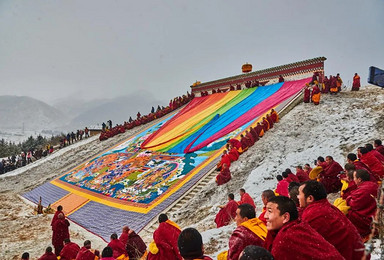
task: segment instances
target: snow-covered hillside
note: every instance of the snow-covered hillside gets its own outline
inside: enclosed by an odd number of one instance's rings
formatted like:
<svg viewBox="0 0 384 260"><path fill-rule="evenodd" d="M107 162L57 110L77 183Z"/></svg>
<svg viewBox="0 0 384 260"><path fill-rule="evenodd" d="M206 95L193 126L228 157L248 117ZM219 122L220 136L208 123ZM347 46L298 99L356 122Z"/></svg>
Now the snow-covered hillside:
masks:
<svg viewBox="0 0 384 260"><path fill-rule="evenodd" d="M319 156L332 155L336 161L343 165L347 153L356 151L357 147L376 139L384 139L384 91L378 87L363 87L361 92L352 92L346 91L334 96L324 95L319 106L315 106L311 104L300 104L291 111L272 129L236 162L231 165L232 179L228 184L217 187L212 179L201 193L191 199L180 211L171 212L171 218L183 228L194 226L202 233L207 254L214 258L220 251L227 249L229 235L236 228L234 224L219 229L215 228L214 219L218 209L217 205L225 204L227 193L235 193L235 199L239 199L238 190L243 187L257 201L257 215L261 212L262 206L260 196L263 190L272 188L276 186L275 176L287 168L294 170L295 165L311 163ZM41 160L38 165L25 167L10 176L4 175L0 177L0 259L17 259L25 251L30 252L34 260L44 252L45 247L49 245L51 239L50 216L33 216L31 207L19 199L18 195L30 190L45 182L50 180L107 148L123 140L135 132L141 129L139 128L103 142L94 139L90 139L76 145L65 148L58 154ZM73 241L80 244L87 238L94 242L93 247L101 249L106 245L102 240L71 223L71 237ZM377 253L372 259L379 259ZM151 237L144 237L147 242Z"/></svg>

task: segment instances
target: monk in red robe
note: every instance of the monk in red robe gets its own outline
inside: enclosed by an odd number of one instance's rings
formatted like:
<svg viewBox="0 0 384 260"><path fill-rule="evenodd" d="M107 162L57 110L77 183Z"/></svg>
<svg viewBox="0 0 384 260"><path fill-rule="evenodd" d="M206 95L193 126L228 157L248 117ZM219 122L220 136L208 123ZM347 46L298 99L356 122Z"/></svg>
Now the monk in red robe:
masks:
<svg viewBox="0 0 384 260"><path fill-rule="evenodd" d="M100 256L100 252L97 250L93 250L91 247L91 241L87 240L84 242L84 246L81 248L80 249L77 255L76 260L95 260L96 255L98 257Z"/></svg>
<svg viewBox="0 0 384 260"><path fill-rule="evenodd" d="M249 132L250 132L252 136L255 141L255 142L259 140L259 138L258 134L254 128L252 127L250 127Z"/></svg>
<svg viewBox="0 0 384 260"><path fill-rule="evenodd" d="M329 93L330 89L330 82L328 78L327 77L326 75L324 78L323 85L324 83L324 87L322 93Z"/></svg>
<svg viewBox="0 0 384 260"><path fill-rule="evenodd" d="M166 214L160 214L159 219L159 227L155 231L153 235L154 242L156 246L153 250L150 245L150 251L147 258L149 260L157 260L170 259L181 260L182 258L179 252L177 244L177 240L181 232L179 226L175 223L169 220Z"/></svg>
<svg viewBox="0 0 384 260"><path fill-rule="evenodd" d="M238 203L239 205L244 204L249 204L256 209L256 205L255 205L254 201L249 194L245 192L245 189L241 188L239 194L240 192L240 201L238 201Z"/></svg>
<svg viewBox="0 0 384 260"><path fill-rule="evenodd" d="M270 114L273 121L273 123L275 123L279 122L279 117L277 113L274 109L271 109L271 113Z"/></svg>
<svg viewBox="0 0 384 260"><path fill-rule="evenodd" d="M311 91L308 83L307 83L305 88L304 89L304 93L303 102L306 103L310 103L311 93Z"/></svg>
<svg viewBox="0 0 384 260"><path fill-rule="evenodd" d="M355 166L356 167L352 170L354 171L358 169L362 169L366 170L369 174L370 176L370 180L373 181L378 181L380 180L376 175L372 173L368 166L366 165L362 162L360 160L354 153L349 153L347 156L348 165L349 164L351 164ZM352 181L353 179L353 174L352 176Z"/></svg>
<svg viewBox="0 0 384 260"><path fill-rule="evenodd" d="M227 204L223 206L218 206L221 208L215 218L215 222L217 226L217 228L228 225L235 217L236 215L236 211L238 207L238 203L234 200L234 194L230 193L228 196L228 202Z"/></svg>
<svg viewBox="0 0 384 260"><path fill-rule="evenodd" d="M303 170L302 166L298 165L300 166L296 166L296 176L298 179L300 184L301 183L302 183L306 181L310 180L309 177L308 173L307 173Z"/></svg>
<svg viewBox="0 0 384 260"><path fill-rule="evenodd" d="M314 105L318 105L320 101L321 93L319 87L316 85L314 85L312 91L312 95L311 99L314 104Z"/></svg>
<svg viewBox="0 0 384 260"><path fill-rule="evenodd" d="M270 129L273 128L274 123L272 118L271 117L269 113L268 115L267 113L266 118L269 124L269 127Z"/></svg>
<svg viewBox="0 0 384 260"><path fill-rule="evenodd" d="M271 198L267 205L267 210L265 214L267 225L268 234L264 246L268 250L270 251L276 260L308 259L317 260L329 259L338 260L344 259L336 249L317 232L306 223L298 219L298 212L295 203L290 198L283 196L278 196Z"/></svg>
<svg viewBox="0 0 384 260"><path fill-rule="evenodd" d="M238 140L234 138L232 138L228 140L228 144L229 143L239 151L239 150L241 147L241 142Z"/></svg>
<svg viewBox="0 0 384 260"><path fill-rule="evenodd" d="M376 151L377 151L383 155L384 155L384 146L382 145L382 141L378 139L374 141L374 146Z"/></svg>
<svg viewBox="0 0 384 260"><path fill-rule="evenodd" d="M276 178L278 182L276 187L275 192L279 195L288 197L289 196L288 189L289 183L285 178L284 180L282 175L277 175Z"/></svg>
<svg viewBox="0 0 384 260"><path fill-rule="evenodd" d="M335 247L344 258L349 260L358 259L362 259L364 252L364 245L360 236L356 228L341 211L329 203L326 191L323 185L316 181L309 181L302 184L299 188L299 194L298 196L300 207L304 209L301 217L303 221L305 221L331 244Z"/></svg>
<svg viewBox="0 0 384 260"><path fill-rule="evenodd" d="M252 135L247 129L245 132L245 136L248 140L248 147L250 147L254 145L255 141L255 140Z"/></svg>
<svg viewBox="0 0 384 260"><path fill-rule="evenodd" d="M58 214L57 219L53 224L52 229L53 229L52 240L52 245L54 246L55 250L55 254L59 257L60 253L64 246L64 240L68 238L70 238L69 231L69 227L70 223L64 217L64 215L65 214L62 213Z"/></svg>
<svg viewBox="0 0 384 260"><path fill-rule="evenodd" d="M299 179L288 167L285 171L286 175L287 174L286 176L283 172L283 177L287 179L286 180L290 183L291 182L295 182L300 183Z"/></svg>
<svg viewBox="0 0 384 260"><path fill-rule="evenodd" d="M60 256L60 260L71 260L75 259L80 249L80 247L75 243L71 242L69 238L64 240L64 247L61 251Z"/></svg>
<svg viewBox="0 0 384 260"><path fill-rule="evenodd" d="M229 168L231 164L231 162L230 158L228 154L228 151L225 149L224 149L222 154L221 159L217 165L217 169L215 169L219 171L221 170L224 163L227 164L228 169Z"/></svg>
<svg viewBox="0 0 384 260"><path fill-rule="evenodd" d="M336 76L336 83L338 90L339 93L341 91L341 87L343 82L339 74L339 72Z"/></svg>
<svg viewBox="0 0 384 260"><path fill-rule="evenodd" d="M338 176L341 172L344 172L344 170L340 164L335 161L334 161L332 156L327 156L326 159L327 165L320 174L320 182L325 186L327 193L332 193L339 192L341 188L342 184Z"/></svg>
<svg viewBox="0 0 384 260"><path fill-rule="evenodd" d="M51 224L53 230L53 224L57 219L58 216L61 212L64 216L65 219L65 215L63 211L63 208L60 204L57 208L57 209L52 219Z"/></svg>
<svg viewBox="0 0 384 260"><path fill-rule="evenodd" d="M377 180L383 178L384 174L384 167L382 163L372 154L369 154L368 150L364 147L359 147L358 150L358 155L361 161L362 162L369 167L370 171L373 173Z"/></svg>
<svg viewBox="0 0 384 260"><path fill-rule="evenodd" d="M368 153L373 155L375 157L384 165L384 155L381 154L381 153L374 149L373 145L369 143L365 145L365 147L368 151Z"/></svg>
<svg viewBox="0 0 384 260"><path fill-rule="evenodd" d="M260 138L264 135L264 131L263 127L260 122L258 122L255 128L255 130L257 134L259 137Z"/></svg>
<svg viewBox="0 0 384 260"><path fill-rule="evenodd" d="M111 240L108 244L108 248L109 246L113 251L113 257L116 258L117 258L123 255L126 255L126 251L125 246L118 238L117 234L115 233L114 233L110 236Z"/></svg>
<svg viewBox="0 0 384 260"><path fill-rule="evenodd" d="M357 185L357 189L353 190L350 195L346 200L347 204L350 208L347 215L348 219L354 224L358 231L364 242L367 241L368 237L371 232L371 228L370 226L376 213L377 208L376 199L378 191L378 185L374 182L369 181L370 177L367 171L361 169L354 171L354 181Z"/></svg>
<svg viewBox="0 0 384 260"><path fill-rule="evenodd" d="M220 172L216 177L216 181L217 185L222 185L226 183L231 180L231 174L229 168L225 162L222 166Z"/></svg>
<svg viewBox="0 0 384 260"><path fill-rule="evenodd" d="M356 72L353 78L352 91L358 91L360 87L360 77Z"/></svg>
<svg viewBox="0 0 384 260"><path fill-rule="evenodd" d="M230 148L228 155L229 153L229 157L231 161L231 162L236 161L239 159L239 153L237 149L231 145L229 145L229 150Z"/></svg>
<svg viewBox="0 0 384 260"><path fill-rule="evenodd" d="M129 232L130 230L128 226L125 226L122 228L122 232L119 238L119 240L123 243L121 244L126 245L129 237Z"/></svg>
<svg viewBox="0 0 384 260"><path fill-rule="evenodd" d="M258 218L265 224L266 224L266 220L264 215L265 215L266 210L266 206L271 197L275 197L275 193L271 190L264 190L261 195L261 198L264 206L263 209L262 213L260 214Z"/></svg>
<svg viewBox="0 0 384 260"><path fill-rule="evenodd" d="M331 74L330 79L330 94L335 94L338 92L337 81L335 76L334 78Z"/></svg>
<svg viewBox="0 0 384 260"><path fill-rule="evenodd" d="M303 169L305 173L309 176L309 174L312 170L312 169L309 164L305 164L304 167L304 169Z"/></svg>
<svg viewBox="0 0 384 260"><path fill-rule="evenodd" d="M243 204L238 206L235 219L237 227L232 234L229 240L229 248L227 258L229 260L238 260L240 254L246 246L251 245L263 246L265 238L267 234L267 230L265 224L256 217L255 208L248 204Z"/></svg>
<svg viewBox="0 0 384 260"><path fill-rule="evenodd" d="M142 239L138 234L136 234L134 230L130 229L128 233L129 237L127 242L126 245L126 249L128 256L130 260L140 260L143 255L145 254L146 250L147 247L145 243Z"/></svg>
<svg viewBox="0 0 384 260"><path fill-rule="evenodd" d="M279 83L284 82L284 79L282 75L279 75L278 81Z"/></svg>
<svg viewBox="0 0 384 260"><path fill-rule="evenodd" d="M241 140L240 138L241 146L241 151L242 153L248 150L249 146L249 142L248 138L246 138L242 133L240 136Z"/></svg>
<svg viewBox="0 0 384 260"><path fill-rule="evenodd" d="M46 248L45 254L44 254L37 260L57 260L57 256L52 252L52 246L51 248L50 246Z"/></svg>
<svg viewBox="0 0 384 260"><path fill-rule="evenodd" d="M270 128L270 126L268 120L264 117L263 116L262 123L262 124L264 132L268 131Z"/></svg>

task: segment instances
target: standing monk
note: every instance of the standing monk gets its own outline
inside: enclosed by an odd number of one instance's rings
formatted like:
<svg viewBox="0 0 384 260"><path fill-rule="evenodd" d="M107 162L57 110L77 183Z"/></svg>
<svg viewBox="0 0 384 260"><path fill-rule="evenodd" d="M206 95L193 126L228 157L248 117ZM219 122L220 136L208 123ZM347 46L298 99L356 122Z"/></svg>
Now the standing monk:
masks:
<svg viewBox="0 0 384 260"><path fill-rule="evenodd" d="M332 76L330 76L330 93L332 94L336 94L338 91L337 81L336 77Z"/></svg>
<svg viewBox="0 0 384 260"><path fill-rule="evenodd" d="M52 229L53 231L53 224L57 219L59 214L62 213L64 216L65 218L65 215L63 211L63 208L60 204L57 208L57 210L54 215L51 222Z"/></svg>
<svg viewBox="0 0 384 260"><path fill-rule="evenodd" d="M238 203L234 200L234 194L230 193L228 196L228 203L224 206L218 206L221 208L215 218L215 222L217 226L217 228L228 225L231 221L231 220L235 218L236 214L236 211L238 207Z"/></svg>
<svg viewBox="0 0 384 260"><path fill-rule="evenodd" d="M62 213L58 214L57 219L53 224L52 229L53 229L52 240L52 244L54 247L56 256L59 256L62 249L63 249L64 245L64 240L70 238L69 231L69 227L70 223L64 217L64 215L65 214Z"/></svg>
<svg viewBox="0 0 384 260"><path fill-rule="evenodd" d="M358 91L360 87L360 77L356 72L353 78L352 92L353 91Z"/></svg>
<svg viewBox="0 0 384 260"><path fill-rule="evenodd" d="M339 74L340 73L337 73L336 80L337 88L339 93L341 91L341 87L343 82Z"/></svg>
<svg viewBox="0 0 384 260"><path fill-rule="evenodd" d="M170 259L181 260L182 258L179 252L177 242L179 236L181 232L180 227L175 223L168 219L167 214L160 214L159 219L159 227L155 231L153 235L154 242L149 245L149 253L147 259L150 260L157 260Z"/></svg>
<svg viewBox="0 0 384 260"><path fill-rule="evenodd" d="M311 98L313 103L316 105L318 105L320 101L321 92L320 91L319 87L316 85L314 85L312 91L312 98Z"/></svg>
<svg viewBox="0 0 384 260"><path fill-rule="evenodd" d="M305 88L304 89L304 97L303 99L304 103L308 103L310 102L311 92L310 88L308 83L307 83Z"/></svg>

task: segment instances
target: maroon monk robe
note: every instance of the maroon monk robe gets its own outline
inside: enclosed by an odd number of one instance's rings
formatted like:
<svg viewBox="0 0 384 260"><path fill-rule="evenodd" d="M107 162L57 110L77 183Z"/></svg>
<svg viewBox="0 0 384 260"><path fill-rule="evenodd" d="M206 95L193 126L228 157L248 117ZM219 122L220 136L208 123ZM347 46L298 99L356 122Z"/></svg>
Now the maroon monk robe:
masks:
<svg viewBox="0 0 384 260"><path fill-rule="evenodd" d="M234 147L232 147L228 154L231 161L231 162L236 161L237 161L239 157L239 153L237 149Z"/></svg>
<svg viewBox="0 0 384 260"><path fill-rule="evenodd" d="M65 219L65 215L63 211L56 211L52 219L51 224L53 230L53 224L58 218L58 216L61 212L64 216Z"/></svg>
<svg viewBox="0 0 384 260"><path fill-rule="evenodd" d="M285 224L279 231L273 239L273 232L267 236L267 240L273 240L270 242L266 242L266 246L270 245L268 249L270 250L275 260L311 259L312 260L342 260L344 259L337 250L318 233L305 222L300 222L298 219Z"/></svg>
<svg viewBox="0 0 384 260"><path fill-rule="evenodd" d="M296 173L296 177L298 178L300 184L301 183L302 183L306 181L310 180L308 175L304 170L300 169L298 169Z"/></svg>
<svg viewBox="0 0 384 260"><path fill-rule="evenodd" d="M119 240L123 243L121 244L126 245L128 240L129 236L128 232L125 232L123 231L119 238Z"/></svg>
<svg viewBox="0 0 384 260"><path fill-rule="evenodd" d="M308 103L310 102L311 92L309 88L310 87L306 87L304 90L304 97L303 99L304 103Z"/></svg>
<svg viewBox="0 0 384 260"><path fill-rule="evenodd" d="M46 253L41 256L38 260L57 260L57 256L52 252L48 252L50 253Z"/></svg>
<svg viewBox="0 0 384 260"><path fill-rule="evenodd" d="M370 234L371 232L370 226L372 222L377 209L376 200L378 190L378 186L376 183L369 181L364 181L358 185L357 189L351 192L350 196L346 200L347 204L350 208L347 215L348 219L354 224L360 234L363 238Z"/></svg>
<svg viewBox="0 0 384 260"><path fill-rule="evenodd" d="M256 211L256 206L253 199L251 197L248 193L243 193L245 194L241 195L240 201L238 203L239 205L244 204L249 204L255 208Z"/></svg>
<svg viewBox="0 0 384 260"><path fill-rule="evenodd" d="M249 132L248 132L245 137L248 139L248 147L250 147L254 145L255 141L251 133Z"/></svg>
<svg viewBox="0 0 384 260"><path fill-rule="evenodd" d="M352 89L354 91L358 91L360 87L360 76L356 74L353 78L353 82Z"/></svg>
<svg viewBox="0 0 384 260"><path fill-rule="evenodd" d="M232 138L233 139L229 139L229 143L234 147L237 149L240 149L241 147L241 142L239 140Z"/></svg>
<svg viewBox="0 0 384 260"><path fill-rule="evenodd" d="M269 114L266 116L266 118L269 124L269 127L270 129L273 128L274 123L273 120Z"/></svg>
<svg viewBox="0 0 384 260"><path fill-rule="evenodd" d="M256 131L253 127L251 127L249 132L250 132L252 136L255 141L255 142L259 140L259 137Z"/></svg>
<svg viewBox="0 0 384 260"><path fill-rule="evenodd" d="M369 151L368 154L372 154L373 155L383 164L384 164L384 155L383 155L379 152L375 150L371 150L373 151Z"/></svg>
<svg viewBox="0 0 384 260"><path fill-rule="evenodd" d="M76 260L95 260L95 258L96 254L89 249L85 248L87 247L82 247L79 251L77 255Z"/></svg>
<svg viewBox="0 0 384 260"><path fill-rule="evenodd" d="M369 173L370 177L370 181L379 181L378 177L377 179L376 177L371 171L367 165L366 165L358 159L353 162L353 163L355 166L356 170L360 169L364 169L365 170Z"/></svg>
<svg viewBox="0 0 384 260"><path fill-rule="evenodd" d="M242 137L240 141L241 143L241 148L244 152L245 151L247 150L249 146L249 142L247 138L246 137Z"/></svg>
<svg viewBox="0 0 384 260"><path fill-rule="evenodd" d="M216 176L216 179L217 185L222 185L228 182L231 178L231 176L230 171L228 166L226 167L223 166L221 169L220 173Z"/></svg>
<svg viewBox="0 0 384 260"><path fill-rule="evenodd" d="M217 226L217 228L228 225L232 219L234 219L236 215L236 211L238 207L238 205L236 201L235 200L231 200L223 207L225 208L221 208L215 218L215 222Z"/></svg>
<svg viewBox="0 0 384 260"><path fill-rule="evenodd" d="M267 119L263 119L262 124L263 124L263 128L264 132L268 131L270 128L269 123Z"/></svg>
<svg viewBox="0 0 384 260"><path fill-rule="evenodd" d="M80 249L80 248L76 243L70 242L65 245L60 254L60 260L69 260L76 259L76 257Z"/></svg>
<svg viewBox="0 0 384 260"><path fill-rule="evenodd" d="M285 179L282 180L277 183L277 186L275 192L282 196L284 196L289 197L288 186L289 186L289 182Z"/></svg>
<svg viewBox="0 0 384 260"><path fill-rule="evenodd" d="M342 184L338 176L340 172L344 171L340 164L335 161L332 161L332 163L326 166L322 172L320 174L321 177L320 182L325 186L327 193L327 194L332 193L334 193L340 191Z"/></svg>
<svg viewBox="0 0 384 260"><path fill-rule="evenodd" d="M384 154L384 146L382 145L378 145L380 146L375 147L375 150L382 154L383 156Z"/></svg>
<svg viewBox="0 0 384 260"><path fill-rule="evenodd" d="M108 246L112 248L113 252L113 257L116 258L117 258L122 255L127 253L126 252L125 245L118 239L114 239L109 242Z"/></svg>
<svg viewBox="0 0 384 260"><path fill-rule="evenodd" d="M160 223L158 229L156 229L153 235L154 242L159 250L160 251L156 254L149 253L147 259L150 260L161 260L168 259L183 260L179 252L177 242L178 237L182 231L180 229L173 225L171 221L167 220L168 221Z"/></svg>
<svg viewBox="0 0 384 260"><path fill-rule="evenodd" d="M132 230L132 231L129 232L129 238L126 244L126 250L130 260L137 260L141 258L145 252L147 247L141 237Z"/></svg>
<svg viewBox="0 0 384 260"><path fill-rule="evenodd" d="M263 130L263 126L261 124L257 124L259 125L255 125L257 126L254 128L258 136L261 137L263 136L262 132Z"/></svg>
<svg viewBox="0 0 384 260"><path fill-rule="evenodd" d="M362 154L360 157L361 162L368 166L372 173L375 175L376 179L379 179L383 177L384 175L384 167L380 162L373 154L367 153L366 154Z"/></svg>
<svg viewBox="0 0 384 260"><path fill-rule="evenodd" d="M294 174L292 173L288 173L288 177L286 179L289 183L291 182L295 182L300 183L300 181L298 177Z"/></svg>
<svg viewBox="0 0 384 260"><path fill-rule="evenodd" d="M342 196L342 197L345 201L350 195L353 190L357 189L357 185L356 184L353 180L348 182L348 187L343 191Z"/></svg>
<svg viewBox="0 0 384 260"><path fill-rule="evenodd" d="M57 219L53 224L53 226L52 245L54 246L56 255L59 256L61 251L64 246L64 243L63 243L65 239L70 238L69 231L69 227L70 223L65 219Z"/></svg>
<svg viewBox="0 0 384 260"><path fill-rule="evenodd" d="M356 228L341 211L329 203L327 199L323 199L310 203L303 211L302 216L302 220L306 222L336 248L343 257L348 260L361 259L364 254L364 245Z"/></svg>

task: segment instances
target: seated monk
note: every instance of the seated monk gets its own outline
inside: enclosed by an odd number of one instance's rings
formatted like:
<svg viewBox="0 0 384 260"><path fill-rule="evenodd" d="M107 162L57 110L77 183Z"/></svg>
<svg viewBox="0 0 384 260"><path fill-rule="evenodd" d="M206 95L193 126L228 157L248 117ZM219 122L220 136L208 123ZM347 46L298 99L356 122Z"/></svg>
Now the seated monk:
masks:
<svg viewBox="0 0 384 260"><path fill-rule="evenodd" d="M230 86L230 91L234 91L235 89L235 87L231 85Z"/></svg>
<svg viewBox="0 0 384 260"><path fill-rule="evenodd" d="M209 256L205 256L204 253L204 248L201 234L194 228L188 228L183 230L180 234L178 238L178 246L180 253L184 260L200 260L198 259L207 260L213 260Z"/></svg>
<svg viewBox="0 0 384 260"><path fill-rule="evenodd" d="M87 240L84 242L84 246L81 248L80 249L76 257L76 260L95 260L97 256L98 257L100 256L100 252L97 250L92 250L91 247L91 241Z"/></svg>
<svg viewBox="0 0 384 260"><path fill-rule="evenodd" d="M269 113L268 115L267 113L266 118L269 124L270 129L273 128L274 123L272 117L271 119L271 115Z"/></svg>
<svg viewBox="0 0 384 260"><path fill-rule="evenodd" d="M254 145L255 141L255 140L252 135L247 129L245 132L245 136L248 140L248 147L250 147Z"/></svg>
<svg viewBox="0 0 384 260"><path fill-rule="evenodd" d="M227 253L227 260L238 260L241 252L243 251L246 246L251 245L263 246L265 238L267 234L267 230L265 224L256 217L255 208L248 204L243 204L238 206L235 219L237 227L232 234L229 240L229 249Z"/></svg>
<svg viewBox="0 0 384 260"><path fill-rule="evenodd" d="M255 130L257 134L259 137L260 138L264 135L264 131L263 127L260 122L258 122L255 128Z"/></svg>
<svg viewBox="0 0 384 260"><path fill-rule="evenodd" d="M229 168L225 162L222 166L220 172L216 177L216 181L217 185L222 185L230 181L231 177L230 171Z"/></svg>
<svg viewBox="0 0 384 260"><path fill-rule="evenodd" d="M363 163L368 166L370 170L376 178L376 179L380 179L383 178L384 174L384 167L382 163L372 154L370 154L368 150L364 147L359 147L358 150L358 155L362 163Z"/></svg>
<svg viewBox="0 0 384 260"><path fill-rule="evenodd" d="M275 110L273 109L271 109L271 113L270 114L273 121L273 123L275 123L279 122L279 116Z"/></svg>
<svg viewBox="0 0 384 260"><path fill-rule="evenodd" d="M329 203L326 191L323 185L316 181L309 181L302 184L299 188L299 194L298 196L300 207L304 209L301 218L306 222L326 240L336 248L345 259L362 259L364 252L364 245L356 228L341 211Z"/></svg>
<svg viewBox="0 0 384 260"><path fill-rule="evenodd" d="M231 145L229 143L229 157L231 161L231 162L236 161L239 159L239 153L237 149Z"/></svg>
<svg viewBox="0 0 384 260"><path fill-rule="evenodd" d="M288 197L288 189L289 183L285 178L284 180L282 175L278 175L276 176L277 182L278 180L277 186L275 190L275 193L277 193L277 195L285 196Z"/></svg>
<svg viewBox="0 0 384 260"><path fill-rule="evenodd" d="M356 167L354 169L350 169L354 171L353 172L358 169L363 169L367 171L370 175L370 180L373 181L379 181L380 179L373 174L367 165L366 165L362 162L360 160L357 156L357 155L353 153L349 153L347 156L347 158L348 164L352 164ZM353 179L353 174L352 176L352 181Z"/></svg>
<svg viewBox="0 0 384 260"><path fill-rule="evenodd" d="M75 243L71 242L69 238L68 238L64 240L64 246L60 253L60 260L69 260L76 259L76 257L80 249L80 247Z"/></svg>
<svg viewBox="0 0 384 260"><path fill-rule="evenodd" d="M326 156L326 159L327 165L320 174L320 181L324 186L325 187L328 194L331 193L339 192L341 188L342 185L340 180L338 176L340 173L344 171L340 164L335 161L334 161L332 156Z"/></svg>
<svg viewBox="0 0 384 260"><path fill-rule="evenodd" d="M312 89L312 95L311 99L314 104L317 105L318 105L320 101L321 93L319 87L315 84Z"/></svg>
<svg viewBox="0 0 384 260"><path fill-rule="evenodd" d="M308 173L306 173L303 169L301 165L297 165L299 166L296 166L296 177L298 178L299 182L300 183L310 180L309 177Z"/></svg>
<svg viewBox="0 0 384 260"><path fill-rule="evenodd" d="M238 201L238 203L239 205L244 204L249 204L256 209L256 205L255 205L254 201L248 193L246 193L244 188L241 188L239 194L240 192L240 201Z"/></svg>
<svg viewBox="0 0 384 260"><path fill-rule="evenodd" d="M248 138L246 138L242 133L240 136L241 148L242 152L241 150L242 153L248 150L249 146L248 146L249 144L249 142Z"/></svg>
<svg viewBox="0 0 384 260"><path fill-rule="evenodd" d="M307 83L305 88L304 89L304 97L303 99L304 103L310 103L311 91L308 83Z"/></svg>
<svg viewBox="0 0 384 260"><path fill-rule="evenodd" d="M261 198L264 206L263 209L262 213L260 214L258 218L265 224L266 224L266 220L264 216L266 211L266 206L271 197L275 197L275 193L271 190L264 190L261 195Z"/></svg>
<svg viewBox="0 0 384 260"><path fill-rule="evenodd" d="M380 162L381 163L384 165L384 155L381 154L381 153L374 149L373 145L369 143L365 145L366 150L367 149L369 154L371 154L377 158Z"/></svg>
<svg viewBox="0 0 384 260"><path fill-rule="evenodd" d="M127 258L126 257L126 251L125 246L118 238L117 234L115 233L114 233L110 236L111 240L108 245L113 251L113 257L116 259L129 259Z"/></svg>
<svg viewBox="0 0 384 260"><path fill-rule="evenodd" d="M358 231L364 242L366 242L371 231L371 225L373 218L376 213L377 208L376 199L378 191L378 185L374 182L369 181L370 177L367 171L360 169L354 172L354 181L357 185L357 189L353 190L347 198L346 200L347 204L350 208L347 215L348 219L354 224Z"/></svg>
<svg viewBox="0 0 384 260"><path fill-rule="evenodd" d="M227 143L229 143L239 151L241 147L241 142L238 140L234 138L230 138L232 139L229 139Z"/></svg>
<svg viewBox="0 0 384 260"><path fill-rule="evenodd" d="M253 138L255 142L259 140L259 138L258 134L254 128L252 127L250 127L249 131Z"/></svg>
<svg viewBox="0 0 384 260"><path fill-rule="evenodd" d="M236 211L238 207L238 203L234 200L234 194L230 193L228 196L228 202L227 204L223 206L218 206L221 208L215 218L215 222L217 226L217 228L228 225L235 217L236 215Z"/></svg>
<svg viewBox="0 0 384 260"><path fill-rule="evenodd" d="M378 139L374 141L374 146L376 151L377 151L383 155L384 155L384 146L382 145L382 141Z"/></svg>
<svg viewBox="0 0 384 260"><path fill-rule="evenodd" d="M295 182L300 183L300 181L298 177L293 173L292 172L288 167L285 171L287 173L287 177L286 178L288 182ZM283 177L285 177L284 175L283 173Z"/></svg>
<svg viewBox="0 0 384 260"><path fill-rule="evenodd" d="M347 163L344 168L345 170L345 174L342 174L340 177L342 183L342 187L340 191L341 198L345 200L349 196L351 192L357 188L357 186L354 181L353 179L353 175L356 170L355 164Z"/></svg>
<svg viewBox="0 0 384 260"><path fill-rule="evenodd" d="M280 260L303 259L321 260L328 259L340 260L344 259L336 249L317 232L313 229L305 222L300 221L296 205L293 200L284 196L277 196L272 198L271 198L267 204L267 210L265 214L267 225L268 234L264 246L268 250L270 251L274 258Z"/></svg>
<svg viewBox="0 0 384 260"><path fill-rule="evenodd" d="M142 256L146 253L146 249L147 247L145 243L139 235L135 233L134 229L129 229L128 233L129 235L128 240L126 244L126 249L129 259L130 260L140 260Z"/></svg>
<svg viewBox="0 0 384 260"><path fill-rule="evenodd" d="M217 165L217 170L219 171L221 170L224 163L227 164L228 169L229 168L231 164L231 162L230 158L228 154L228 151L225 149L224 149L222 154L221 159Z"/></svg>
<svg viewBox="0 0 384 260"><path fill-rule="evenodd" d="M149 260L160 260L169 259L182 260L181 256L178 249L177 242L179 236L181 232L180 227L175 223L168 219L167 214L159 214L159 227L155 231L153 235L154 240L149 246L149 252L147 258Z"/></svg>
<svg viewBox="0 0 384 260"><path fill-rule="evenodd" d="M46 249L45 254L44 254L37 260L57 260L57 256L52 252L52 247L48 246Z"/></svg>
<svg viewBox="0 0 384 260"><path fill-rule="evenodd" d="M270 126L268 120L264 117L263 116L262 123L262 124L264 132L268 131L270 128Z"/></svg>
<svg viewBox="0 0 384 260"><path fill-rule="evenodd" d="M309 174L312 170L312 169L309 164L305 164L304 167L303 171L309 176Z"/></svg>

